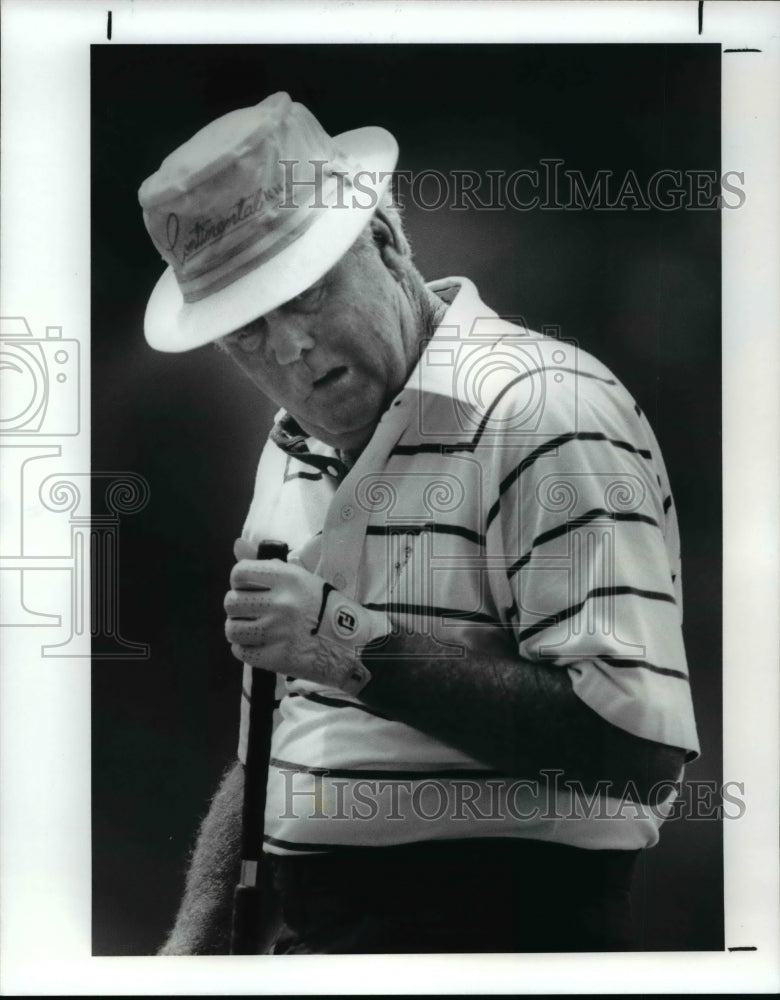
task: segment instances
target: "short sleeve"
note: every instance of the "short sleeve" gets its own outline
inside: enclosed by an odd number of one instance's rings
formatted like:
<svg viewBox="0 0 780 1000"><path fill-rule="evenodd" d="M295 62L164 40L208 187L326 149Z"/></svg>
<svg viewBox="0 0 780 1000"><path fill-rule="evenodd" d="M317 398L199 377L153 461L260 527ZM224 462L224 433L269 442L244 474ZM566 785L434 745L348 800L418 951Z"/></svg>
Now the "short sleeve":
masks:
<svg viewBox="0 0 780 1000"><path fill-rule="evenodd" d="M546 661L567 668L576 695L601 717L635 735L688 750L693 758L699 751L682 631L681 587L677 522L663 460L649 424L624 389L602 368L579 367L577 392L552 389L546 401L545 418L533 439L502 450L498 460L502 471L488 541L491 550L504 556L506 621L514 632L521 658Z"/></svg>

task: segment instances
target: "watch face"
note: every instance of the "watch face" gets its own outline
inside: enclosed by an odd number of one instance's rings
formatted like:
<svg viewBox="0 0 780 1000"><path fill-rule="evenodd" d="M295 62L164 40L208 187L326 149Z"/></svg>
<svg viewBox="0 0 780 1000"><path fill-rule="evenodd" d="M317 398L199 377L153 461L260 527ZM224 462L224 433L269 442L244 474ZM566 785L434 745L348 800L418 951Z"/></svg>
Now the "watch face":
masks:
<svg viewBox="0 0 780 1000"><path fill-rule="evenodd" d="M357 622L356 618L350 609L346 606L341 606L335 610L334 623L334 627L336 632L344 637L351 637L355 632L357 628Z"/></svg>

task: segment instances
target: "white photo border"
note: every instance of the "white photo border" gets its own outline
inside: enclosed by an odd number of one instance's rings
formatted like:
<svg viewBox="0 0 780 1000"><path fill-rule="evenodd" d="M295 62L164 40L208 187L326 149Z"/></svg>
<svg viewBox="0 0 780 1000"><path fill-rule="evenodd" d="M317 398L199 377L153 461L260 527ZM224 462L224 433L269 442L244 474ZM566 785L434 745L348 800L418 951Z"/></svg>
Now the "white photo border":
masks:
<svg viewBox="0 0 780 1000"><path fill-rule="evenodd" d="M771 992L779 988L780 888L778 873L778 606L779 473L780 433L778 378L780 367L778 136L780 81L780 3L575 2L247 2L232 5L204 0L35 0L4 0L2 7L2 316L25 316L36 337L54 324L80 343L80 433L42 439L72 477L89 473L90 188L90 46L100 44L329 42L722 43L723 170L744 171L745 202L739 211L723 212L724 724L724 779L743 782L746 813L739 822L725 823L725 952L554 956L326 956L319 959L92 957L90 926L90 667L87 658L42 658L35 628L1 630L1 800L0 981L6 995L138 995L298 993L560 993Z"/></svg>

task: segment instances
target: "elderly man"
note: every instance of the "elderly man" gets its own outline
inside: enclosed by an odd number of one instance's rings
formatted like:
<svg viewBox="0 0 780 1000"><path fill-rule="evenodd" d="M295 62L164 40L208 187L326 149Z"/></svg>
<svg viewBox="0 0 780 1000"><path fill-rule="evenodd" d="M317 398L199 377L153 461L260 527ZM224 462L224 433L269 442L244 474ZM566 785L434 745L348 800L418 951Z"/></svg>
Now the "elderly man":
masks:
<svg viewBox="0 0 780 1000"><path fill-rule="evenodd" d="M629 891L636 854L656 842L686 761L699 752L682 642L678 528L662 456L644 415L609 371L583 351L499 319L464 277L424 283L387 190L398 150L392 136L381 128L361 128L332 139L304 106L279 93L213 122L169 156L138 192L147 228L168 266L151 297L144 322L147 340L158 350L183 351L215 341L280 409L261 460L225 603L227 639L245 671L238 759L219 788L198 839L181 908L164 955L226 951L231 896L238 874L243 767L254 668L278 675L279 706L267 777L264 846L283 920L272 950L281 953L611 950L632 947ZM272 537L289 545L289 561L255 559L258 543Z"/></svg>

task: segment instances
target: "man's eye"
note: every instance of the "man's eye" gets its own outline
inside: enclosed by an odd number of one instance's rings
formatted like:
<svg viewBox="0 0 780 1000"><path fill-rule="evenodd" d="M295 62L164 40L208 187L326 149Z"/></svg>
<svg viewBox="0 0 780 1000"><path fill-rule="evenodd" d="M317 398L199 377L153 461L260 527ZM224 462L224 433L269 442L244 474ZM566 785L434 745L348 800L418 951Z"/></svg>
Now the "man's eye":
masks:
<svg viewBox="0 0 780 1000"><path fill-rule="evenodd" d="M262 321L258 321L232 334L227 338L229 342L240 350L245 353L252 353L257 350L260 345L262 338Z"/></svg>
<svg viewBox="0 0 780 1000"><path fill-rule="evenodd" d="M298 311L309 311L315 309L319 305L322 295L322 285L309 288L288 302L288 306Z"/></svg>

